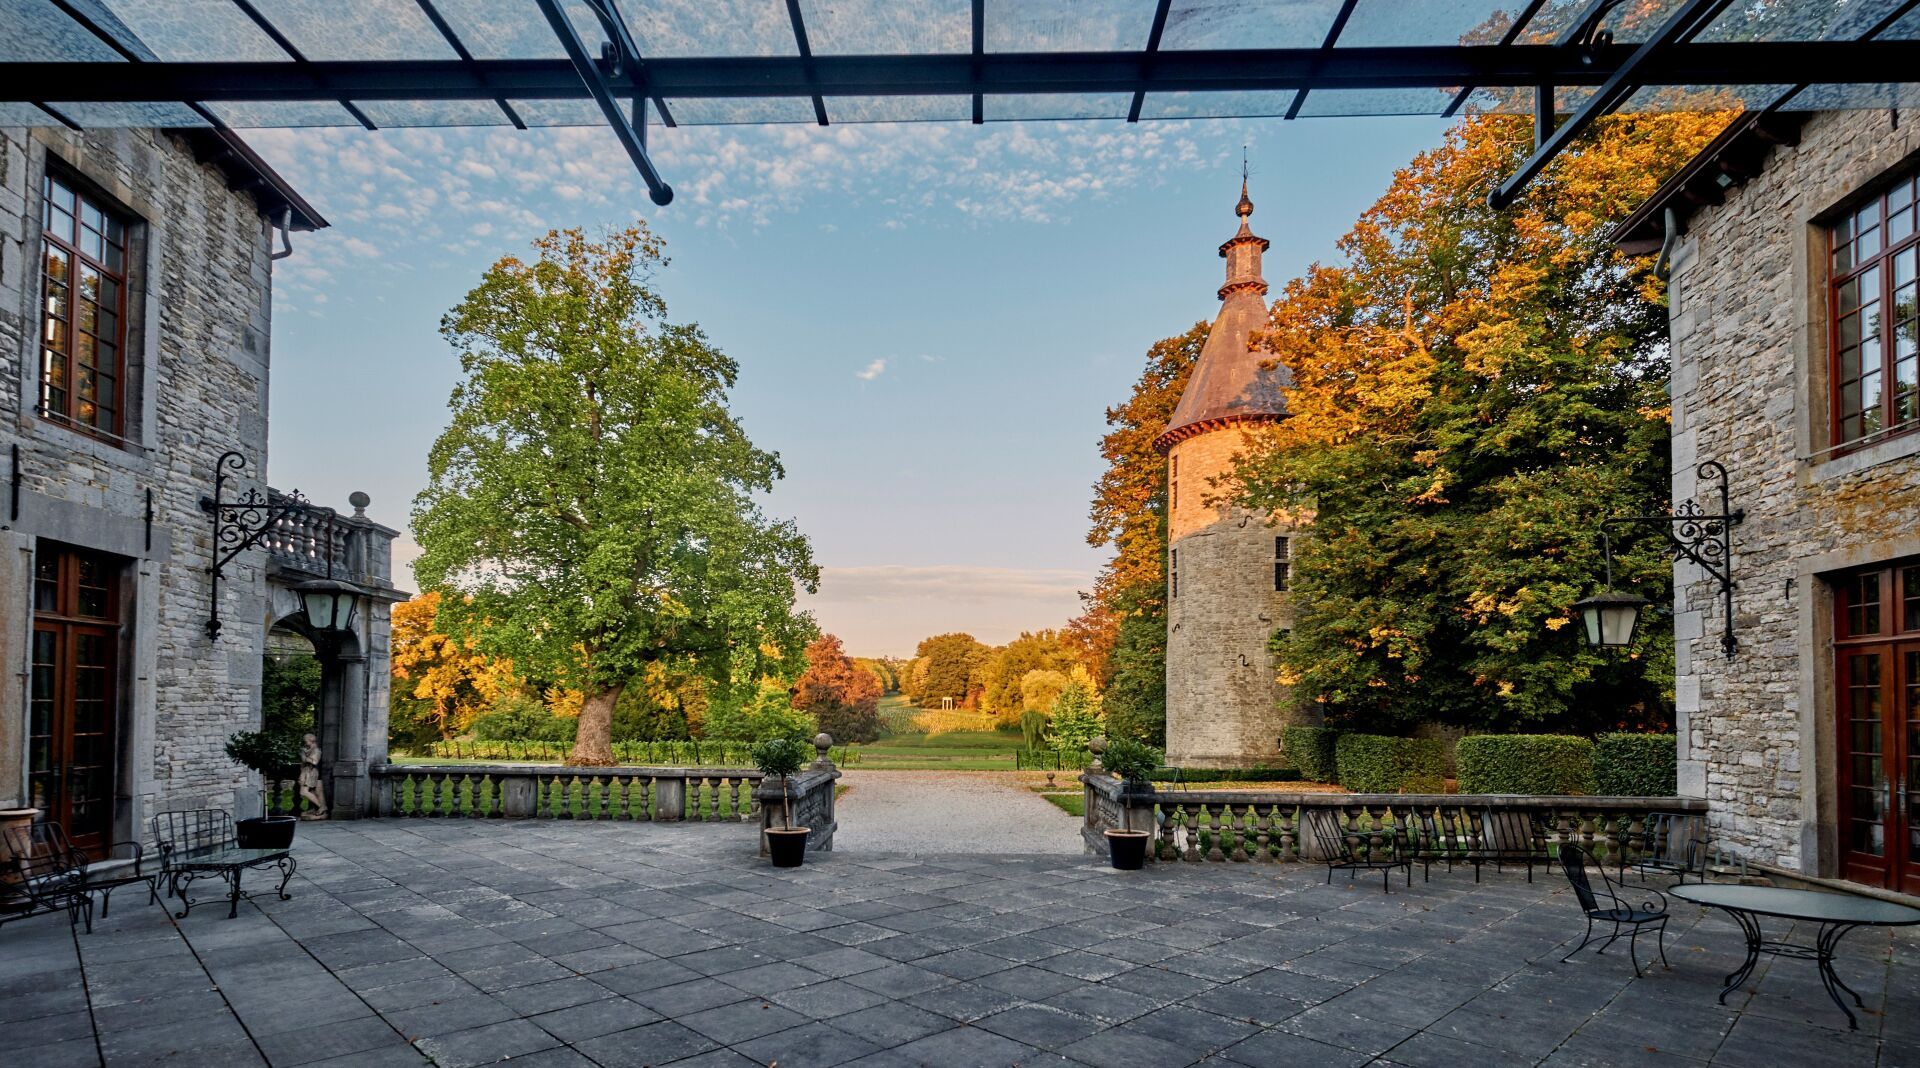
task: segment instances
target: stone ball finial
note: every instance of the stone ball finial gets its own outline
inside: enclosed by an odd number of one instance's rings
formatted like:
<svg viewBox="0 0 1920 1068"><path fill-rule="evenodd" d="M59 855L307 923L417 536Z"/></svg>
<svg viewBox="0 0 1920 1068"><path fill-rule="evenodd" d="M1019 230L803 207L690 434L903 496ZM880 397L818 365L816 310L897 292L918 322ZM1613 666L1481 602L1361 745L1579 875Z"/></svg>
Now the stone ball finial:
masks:
<svg viewBox="0 0 1920 1068"><path fill-rule="evenodd" d="M1103 753L1107 746L1107 742L1104 736L1097 736L1088 741L1088 750L1096 754Z"/></svg>
<svg viewBox="0 0 1920 1068"><path fill-rule="evenodd" d="M354 491L349 496L349 503L354 509L355 517L364 517L366 513L366 508L372 503L369 495L362 491Z"/></svg>
<svg viewBox="0 0 1920 1068"><path fill-rule="evenodd" d="M831 748L835 741L830 734L823 732L816 735L813 741L817 750L824 751Z"/></svg>

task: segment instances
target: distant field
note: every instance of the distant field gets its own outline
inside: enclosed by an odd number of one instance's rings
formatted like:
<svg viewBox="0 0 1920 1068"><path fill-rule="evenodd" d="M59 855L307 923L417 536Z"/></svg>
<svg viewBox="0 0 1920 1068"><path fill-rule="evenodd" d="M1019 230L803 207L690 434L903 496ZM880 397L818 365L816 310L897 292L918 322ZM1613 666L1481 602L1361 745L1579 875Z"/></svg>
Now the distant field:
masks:
<svg viewBox="0 0 1920 1068"><path fill-rule="evenodd" d="M899 694L883 698L879 709L885 731L880 741L854 746L860 757L854 767L867 770L898 770L1015 771L1014 751L1021 746L1020 734L993 730L993 716L965 710L920 710Z"/></svg>

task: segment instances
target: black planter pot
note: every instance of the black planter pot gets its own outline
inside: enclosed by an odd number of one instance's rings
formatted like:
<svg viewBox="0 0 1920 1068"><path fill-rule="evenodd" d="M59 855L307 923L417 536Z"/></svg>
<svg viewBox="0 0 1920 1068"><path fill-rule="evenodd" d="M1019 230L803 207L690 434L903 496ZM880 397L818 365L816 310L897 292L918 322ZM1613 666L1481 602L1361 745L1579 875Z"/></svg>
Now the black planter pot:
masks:
<svg viewBox="0 0 1920 1068"><path fill-rule="evenodd" d="M295 817L282 815L241 819L235 822L236 841L239 848L252 849L283 849L291 847L298 821Z"/></svg>
<svg viewBox="0 0 1920 1068"><path fill-rule="evenodd" d="M1139 870L1143 867L1149 835L1146 831L1108 830L1104 832L1109 844L1111 865L1116 870Z"/></svg>
<svg viewBox="0 0 1920 1068"><path fill-rule="evenodd" d="M803 862L809 828L766 829L769 851L773 866L784 868L800 867Z"/></svg>

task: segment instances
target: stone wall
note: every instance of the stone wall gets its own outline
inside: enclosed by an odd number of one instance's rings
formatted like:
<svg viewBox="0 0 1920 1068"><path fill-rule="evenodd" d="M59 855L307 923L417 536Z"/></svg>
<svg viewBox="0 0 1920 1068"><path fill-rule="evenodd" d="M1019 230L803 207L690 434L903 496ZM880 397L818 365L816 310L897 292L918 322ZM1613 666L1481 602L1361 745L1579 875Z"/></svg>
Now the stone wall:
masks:
<svg viewBox="0 0 1920 1068"><path fill-rule="evenodd" d="M1179 498L1169 517L1170 548L1177 554L1179 592L1168 600L1167 693L1167 760L1174 765L1203 767L1264 766L1277 762L1280 727L1299 720L1280 708L1284 690L1279 686L1268 645L1274 631L1292 626L1289 594L1274 591L1274 537L1297 536L1286 526L1269 526L1267 516L1212 502L1220 492L1210 480L1231 472L1234 456L1245 448L1245 434L1231 426L1176 442L1168 456L1179 469Z"/></svg>
<svg viewBox="0 0 1920 1068"><path fill-rule="evenodd" d="M255 477L265 472L271 283L268 235L255 203L173 137L155 130L0 130L0 465L18 445L22 469L21 513L15 519L0 494L0 642L6 686L0 688L0 805L21 801L32 556L43 537L125 558L116 837L141 833L147 814L161 809L214 805L249 814L258 809L249 774L223 756L224 737L256 722L266 615L262 554L250 552L231 565L221 587L224 628L217 643L207 639L210 522L197 506L223 450L242 450ZM115 444L56 425L36 415L41 183L50 159L139 220L132 261L129 360L127 442Z"/></svg>
<svg viewBox="0 0 1920 1068"><path fill-rule="evenodd" d="M1675 254L1671 298L1674 498L1716 505L1696 476L1697 463L1717 459L1731 472L1732 504L1748 517L1733 533L1737 656L1729 661L1718 647L1724 616L1718 596L1693 565L1676 565L1677 693L1681 792L1710 801L1714 840L1752 859L1822 876L1836 873L1835 712L1828 578L1841 569L1920 555L1920 434L1908 434L1841 456L1829 455L1825 222L1876 179L1920 157L1920 116L1875 110L1816 114L1804 125L1799 146L1775 146L1758 176L1727 191L1725 204L1699 208Z"/></svg>

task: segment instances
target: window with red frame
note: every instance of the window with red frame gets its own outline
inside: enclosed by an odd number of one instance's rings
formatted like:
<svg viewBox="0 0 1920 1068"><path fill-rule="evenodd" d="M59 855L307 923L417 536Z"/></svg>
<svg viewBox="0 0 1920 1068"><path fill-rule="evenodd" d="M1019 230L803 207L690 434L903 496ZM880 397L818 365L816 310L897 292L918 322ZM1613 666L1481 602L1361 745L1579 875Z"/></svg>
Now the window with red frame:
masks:
<svg viewBox="0 0 1920 1068"><path fill-rule="evenodd" d="M55 173L49 173L43 181L43 278L40 411L44 417L93 433L117 437L124 434L126 309L127 289L127 226L123 217Z"/></svg>

